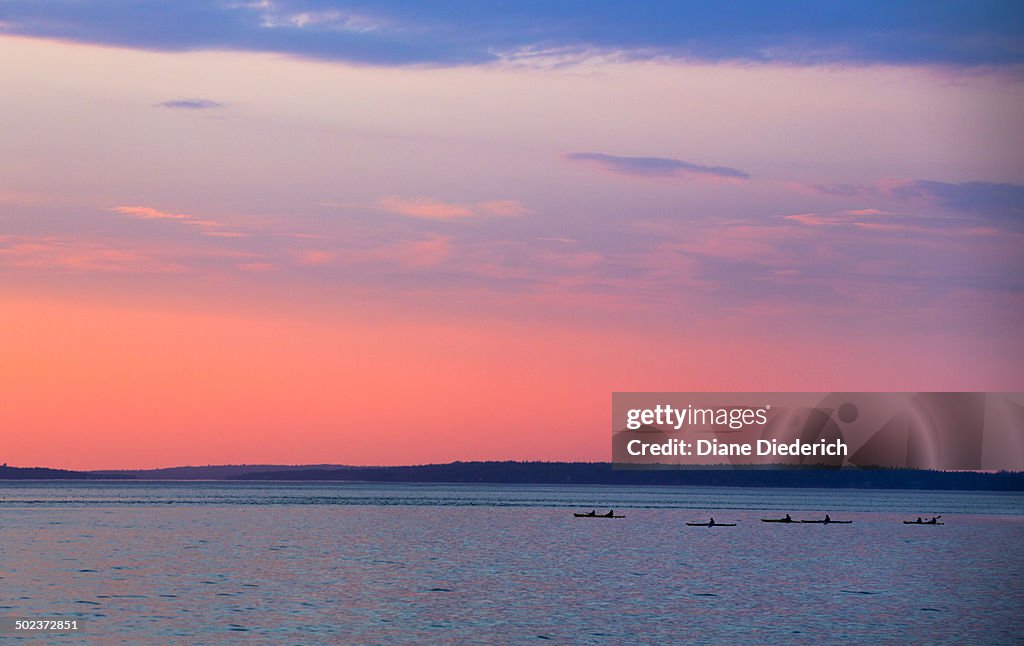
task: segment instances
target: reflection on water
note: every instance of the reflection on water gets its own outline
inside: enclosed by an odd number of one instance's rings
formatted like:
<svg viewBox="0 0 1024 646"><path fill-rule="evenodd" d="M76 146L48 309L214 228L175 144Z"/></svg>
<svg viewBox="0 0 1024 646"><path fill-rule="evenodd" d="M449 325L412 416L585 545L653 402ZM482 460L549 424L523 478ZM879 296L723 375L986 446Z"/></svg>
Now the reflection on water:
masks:
<svg viewBox="0 0 1024 646"><path fill-rule="evenodd" d="M101 641L219 643L243 636L284 643L521 641L543 638L577 642L702 640L725 643L777 640L809 644L824 635L835 640L998 643L1023 638L1024 502L1017 494L735 489L233 483L13 483L0 486L0 616L78 617L82 628L75 638ZM790 512L800 518L826 513L856 521L851 525L772 525L757 521L766 515ZM574 519L569 510L611 507L626 514L622 520ZM900 519L942 513L944 526L903 526ZM704 520L713 513L717 522L739 522L736 528L685 527L685 521Z"/></svg>

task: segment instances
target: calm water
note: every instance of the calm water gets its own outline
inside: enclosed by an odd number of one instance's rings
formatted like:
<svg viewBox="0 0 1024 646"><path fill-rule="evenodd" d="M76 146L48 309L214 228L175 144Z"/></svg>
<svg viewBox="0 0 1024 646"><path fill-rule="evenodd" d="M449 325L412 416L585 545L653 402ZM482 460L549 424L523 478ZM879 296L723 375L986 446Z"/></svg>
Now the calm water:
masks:
<svg viewBox="0 0 1024 646"><path fill-rule="evenodd" d="M148 643L495 643L549 640L590 643L705 641L815 643L822 641L1019 643L1024 637L1024 496L1017 494L841 491L765 489L283 483L31 483L0 483L0 617L77 617L81 629L66 641ZM776 525L757 522L760 517L791 512L798 518L820 517L826 512L853 525ZM570 510L613 507L627 516L622 520L574 519ZM903 526L900 519L942 513L944 526ZM710 515L737 528L690 528L683 524ZM62 640L49 635L24 639L39 643Z"/></svg>

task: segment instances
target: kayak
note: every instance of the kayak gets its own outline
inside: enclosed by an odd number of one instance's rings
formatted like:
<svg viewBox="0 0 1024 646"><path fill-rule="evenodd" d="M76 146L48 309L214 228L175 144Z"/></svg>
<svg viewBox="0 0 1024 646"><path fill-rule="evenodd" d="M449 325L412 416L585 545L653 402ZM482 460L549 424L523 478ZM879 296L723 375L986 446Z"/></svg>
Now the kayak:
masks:
<svg viewBox="0 0 1024 646"><path fill-rule="evenodd" d="M771 523L799 523L800 521L789 519L781 518L783 519L761 519L762 522Z"/></svg>
<svg viewBox="0 0 1024 646"><path fill-rule="evenodd" d="M802 520L798 522L809 524L852 524L853 521L824 520Z"/></svg>
<svg viewBox="0 0 1024 646"><path fill-rule="evenodd" d="M616 515L610 516L602 514L595 515L584 513L573 513L574 517L581 518L623 518L626 516L620 515Z"/></svg>
<svg viewBox="0 0 1024 646"><path fill-rule="evenodd" d="M719 523L686 523L687 526L701 526L705 527L724 526L731 527L736 525L735 523L729 524L731 523Z"/></svg>
<svg viewBox="0 0 1024 646"><path fill-rule="evenodd" d="M903 521L903 524L912 525L942 525L945 523L939 522L927 522L907 521Z"/></svg>

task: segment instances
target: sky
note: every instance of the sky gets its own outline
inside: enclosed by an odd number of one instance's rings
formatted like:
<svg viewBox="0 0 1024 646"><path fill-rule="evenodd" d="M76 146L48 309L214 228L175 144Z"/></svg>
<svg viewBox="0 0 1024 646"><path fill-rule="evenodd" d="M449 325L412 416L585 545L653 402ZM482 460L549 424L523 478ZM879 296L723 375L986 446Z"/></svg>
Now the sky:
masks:
<svg viewBox="0 0 1024 646"><path fill-rule="evenodd" d="M235 463L413 464L477 459L608 460L612 391L1024 391L1024 8L1017 2L707 3L645 2L31 2L0 2L0 463L88 469Z"/></svg>

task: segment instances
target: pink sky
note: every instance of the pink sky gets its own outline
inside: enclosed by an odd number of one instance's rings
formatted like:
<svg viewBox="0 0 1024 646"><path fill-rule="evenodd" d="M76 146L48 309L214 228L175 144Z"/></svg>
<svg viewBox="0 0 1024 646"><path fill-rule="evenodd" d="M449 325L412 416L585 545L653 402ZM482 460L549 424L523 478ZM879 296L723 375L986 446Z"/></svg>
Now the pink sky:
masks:
<svg viewBox="0 0 1024 646"><path fill-rule="evenodd" d="M1019 70L883 65L739 64L587 57L566 61L516 60L457 67L357 65L237 51L160 53L0 35L1 105L0 154L0 451L0 462L73 468L119 468L221 463L401 464L472 459L608 460L607 424L613 390L1024 390L1022 326L1024 89Z"/></svg>

